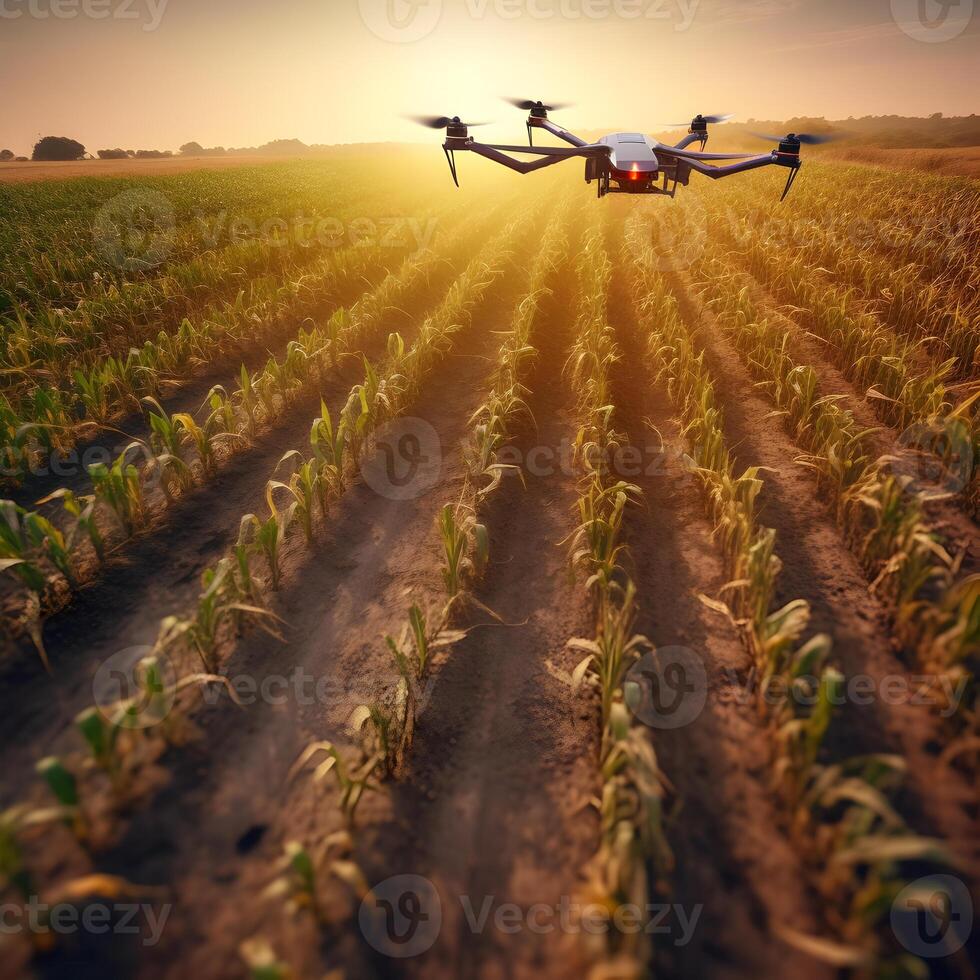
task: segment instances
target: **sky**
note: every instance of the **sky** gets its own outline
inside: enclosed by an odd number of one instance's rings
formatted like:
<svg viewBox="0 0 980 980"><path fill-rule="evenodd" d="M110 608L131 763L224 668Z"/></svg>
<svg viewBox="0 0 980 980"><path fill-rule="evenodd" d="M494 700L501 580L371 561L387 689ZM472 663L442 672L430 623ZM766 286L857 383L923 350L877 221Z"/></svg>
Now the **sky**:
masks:
<svg viewBox="0 0 980 980"><path fill-rule="evenodd" d="M738 120L820 116L830 119L867 115L970 115L980 105L980 0L0 0L0 146L27 155L40 135L70 135L88 148L175 149L192 139L206 146L254 146L275 138L297 138L311 144L430 139L430 135L402 118L407 114L443 114L494 122L493 139L515 139L523 134L523 116L500 101L503 96L575 103L575 111L554 117L570 128L656 130L700 112L733 112Z"/></svg>

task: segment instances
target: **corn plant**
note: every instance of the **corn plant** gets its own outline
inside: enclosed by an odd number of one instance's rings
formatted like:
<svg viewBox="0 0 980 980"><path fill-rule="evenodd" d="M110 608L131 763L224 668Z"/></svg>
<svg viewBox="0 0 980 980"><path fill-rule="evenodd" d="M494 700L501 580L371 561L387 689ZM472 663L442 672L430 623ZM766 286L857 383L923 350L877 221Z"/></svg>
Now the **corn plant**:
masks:
<svg viewBox="0 0 980 980"><path fill-rule="evenodd" d="M341 796L340 805L349 829L353 827L357 807L365 792L376 788L370 779L379 760L375 755L359 759L353 763L347 760L336 745L327 741L316 741L305 748L291 768L289 775L290 781L304 771L312 761L320 759L312 773L313 782L320 782L333 771Z"/></svg>
<svg viewBox="0 0 980 980"><path fill-rule="evenodd" d="M297 501L292 502L283 512L274 508L273 501L269 500L271 515L263 520L251 513L242 520L250 528L251 542L265 556L270 574L272 591L278 591L281 577L281 550L297 511Z"/></svg>
<svg viewBox="0 0 980 980"><path fill-rule="evenodd" d="M617 590L604 590L601 594L600 607L595 639L575 638L568 642L569 648L586 654L573 671L573 691L577 691L587 672L591 670L598 678L601 695L603 732L607 730L615 697L621 691L625 674L644 649L650 649L650 643L645 637L632 633L635 616L635 586L630 581L621 593Z"/></svg>
<svg viewBox="0 0 980 980"><path fill-rule="evenodd" d="M303 462L301 454L295 450L290 450L281 457L276 467L277 471L284 463L293 462L297 464L295 471L290 475L288 483L276 480L270 480L267 485L266 496L270 512L275 513L274 494L276 490L284 490L292 496L296 509L295 513L302 526L307 542L313 543L313 524L314 508L317 501L322 499L323 492L320 485L321 475L315 459Z"/></svg>
<svg viewBox="0 0 980 980"><path fill-rule="evenodd" d="M444 505L439 514L438 526L444 550L445 564L442 574L446 591L451 601L457 597L464 586L467 575L479 577L485 568L489 558L489 538L486 526L479 523L473 510L462 503Z"/></svg>
<svg viewBox="0 0 980 980"><path fill-rule="evenodd" d="M111 465L98 463L88 466L88 472L93 484L96 499L107 505L114 513L127 536L133 535L145 522L145 502L141 477L137 466L129 461L130 452L143 449L142 443L134 442L125 448Z"/></svg>
<svg viewBox="0 0 980 980"><path fill-rule="evenodd" d="M345 452L347 444L347 426L343 416L338 425L334 425L327 407L321 398L321 415L313 423L310 435L310 442L318 467L318 484L321 514L326 517L330 496L336 497L343 493L344 485Z"/></svg>

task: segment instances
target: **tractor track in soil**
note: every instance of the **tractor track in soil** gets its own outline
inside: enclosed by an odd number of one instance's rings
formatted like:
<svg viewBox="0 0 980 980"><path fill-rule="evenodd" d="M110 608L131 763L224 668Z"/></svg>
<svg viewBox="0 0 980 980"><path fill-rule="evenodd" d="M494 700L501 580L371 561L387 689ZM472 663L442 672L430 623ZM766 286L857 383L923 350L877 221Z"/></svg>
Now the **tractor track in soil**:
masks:
<svg viewBox="0 0 980 980"><path fill-rule="evenodd" d="M618 427L629 432L629 444L653 449L642 457L654 463L653 472L625 476L644 492L640 506L628 513L624 538L637 591L638 617L635 629L659 647L682 646L694 652L706 667L707 695L704 708L691 724L652 731L653 744L676 805L667 811L666 834L675 859L669 900L691 911L700 904L704 910L688 946L655 945L666 976L733 978L785 975L829 979L833 971L772 938L775 923L814 933L819 931L815 898L807 889L800 859L785 833L772 778L769 734L754 702L743 690L751 675L751 659L731 625L698 600L698 592L714 596L727 579L695 479L682 468L677 454L683 447L666 392L654 386L625 276L614 270L609 317L624 357L612 369ZM647 419L663 437L666 452L659 454L660 438L649 430ZM610 255L619 255L618 235L610 243Z"/></svg>
<svg viewBox="0 0 980 980"><path fill-rule="evenodd" d="M33 762L67 730L75 714L91 702L93 676L102 661L116 653L132 647L153 646L162 617L188 608L199 593L201 573L227 552L238 536L240 517L263 506L264 487L277 461L286 450L308 445L310 426L323 398L335 419L358 376L353 368L356 359L347 359L347 369L333 372L316 390L289 404L273 424L259 433L248 448L232 457L211 479L175 502L162 523L131 539L125 551L107 565L98 579L77 591L68 607L44 621L45 641L55 676L47 679L28 640L22 640L20 654L4 663L0 680L4 694L0 731L12 746L6 757L4 793L15 797L31 778ZM448 284L440 276L418 293L405 311L392 311L380 330L364 346L364 353L371 358L383 352L387 333L399 329L410 344L421 320L441 299Z"/></svg>
<svg viewBox="0 0 980 980"><path fill-rule="evenodd" d="M719 404L724 407L724 430L739 469L752 465L766 466L760 500L760 520L777 531L776 550L783 563L774 600L777 606L801 597L811 606L810 631L826 633L833 637L835 654L846 677L867 676L876 691L882 691L887 677L908 678L914 691L914 674L896 656L886 609L870 592L867 578L838 527L830 506L822 499L811 473L793 461L801 450L769 414L773 406L754 391L750 375L713 315L695 304L682 274L668 276L689 327L695 330L705 352L705 364L714 379ZM891 752L903 755L909 766L901 801L903 814L917 832L943 837L964 863L964 869L975 881L980 867L974 793L955 769L939 766L938 755L944 742L938 720L927 706L875 696L868 705L851 699L839 710L831 743L835 752L847 756L868 752Z"/></svg>
<svg viewBox="0 0 980 980"><path fill-rule="evenodd" d="M245 713L222 696L216 705L193 716L200 737L163 758L171 780L148 805L134 814L119 842L100 856L99 870L167 888L175 907L162 943L121 974L160 979L192 974L220 978L241 976L237 945L258 931L284 948L302 934L312 976L343 949L346 966L366 955L347 930L321 944L309 920L290 921L279 903L258 896L273 878L284 841L314 835L317 840L339 825L339 809L331 786L325 793L303 778L287 786L287 771L305 744L316 739L346 740L346 722L352 710L382 684L394 683L394 670L381 636L399 625L409 602L406 589L428 591L438 579L441 547L433 524L438 505L459 496L465 478L459 448L499 343L492 331L507 328L524 277L511 265L430 378L410 413L435 427L445 455L439 481L416 500L398 501L383 497L359 480L340 498L313 553L297 540L283 554L283 583L273 608L286 622L284 645L255 628L240 639L222 671L231 677L290 677L298 668L324 686L325 695L276 705L261 699ZM47 975L66 976L76 965L55 959Z"/></svg>

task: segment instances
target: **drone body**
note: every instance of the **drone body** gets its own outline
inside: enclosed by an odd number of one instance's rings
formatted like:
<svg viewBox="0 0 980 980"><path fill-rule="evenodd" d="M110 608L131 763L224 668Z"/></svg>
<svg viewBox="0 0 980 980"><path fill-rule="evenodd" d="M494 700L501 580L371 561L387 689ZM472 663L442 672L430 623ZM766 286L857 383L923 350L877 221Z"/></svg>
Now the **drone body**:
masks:
<svg viewBox="0 0 980 980"><path fill-rule="evenodd" d="M658 194L674 197L678 185L687 187L692 171L716 179L767 166L779 166L789 170L782 198L786 197L801 166L800 151L802 144L824 142L826 137L791 134L785 137L763 137L780 141L777 148L765 154L736 153L718 154L704 153L709 123L724 121L728 116L697 116L692 120L687 135L673 147L640 133L626 132L610 134L591 144L553 123L547 113L556 108L540 102L508 100L518 108L527 109L528 146L481 143L469 136L469 125L456 117L425 118L417 120L432 128L447 129L443 146L454 182L459 186L455 155L459 151L472 152L523 174L554 165L568 159L585 158L585 182L597 182L598 197L611 193ZM565 147L534 147L532 134L535 128L543 129L571 146ZM529 154L538 158L526 161L515 158L514 153ZM702 152L686 149L693 142L700 142ZM714 161L738 161L717 166Z"/></svg>

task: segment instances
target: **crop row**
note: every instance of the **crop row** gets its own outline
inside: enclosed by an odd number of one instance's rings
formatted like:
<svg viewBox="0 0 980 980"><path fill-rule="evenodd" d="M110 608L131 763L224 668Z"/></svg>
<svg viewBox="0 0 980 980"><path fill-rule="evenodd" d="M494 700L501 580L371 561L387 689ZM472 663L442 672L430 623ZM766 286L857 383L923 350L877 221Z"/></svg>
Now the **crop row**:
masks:
<svg viewBox="0 0 980 980"><path fill-rule="evenodd" d="M815 335L825 343L828 355L850 381L869 397L876 413L887 423L901 430L914 431L916 444L940 457L951 469L966 471L966 482L976 481L976 461L980 459L980 428L977 424L977 397L950 383L953 358L936 367L921 367L914 344L899 339L873 315L859 308L848 291L815 280L806 261L787 256L769 243L753 237L745 244L744 263L747 269L778 296L793 305Z"/></svg>
<svg viewBox="0 0 980 980"><path fill-rule="evenodd" d="M718 261L705 267L702 298L720 313L720 321L738 352L776 406L792 436L807 450L800 461L814 470L819 484L835 502L838 521L871 579L873 590L885 598L893 611L898 638L906 648L915 652L919 665L935 675L945 674L958 684L969 682L972 689L958 713L961 721L975 715L975 674L980 642L980 574L964 575L958 571L963 555L952 556L929 526L917 496L906 489L911 478L892 472L893 457L875 458L866 433L835 397L819 395L819 376L812 366L795 362L786 332L769 322L754 305L742 277Z"/></svg>
<svg viewBox="0 0 980 980"><path fill-rule="evenodd" d="M627 507L639 499L640 489L616 477L610 463L626 436L615 429L610 370L621 355L606 314L612 267L599 230L588 230L578 259L578 313L575 340L565 369L578 395L576 412L579 427L574 443L576 460L582 473L578 503L578 525L568 542L571 567L585 575L585 586L595 604L595 636L570 639L569 648L584 654L570 676L574 692L586 686L599 692L601 734L599 769L602 782L599 847L586 869L589 899L611 909L631 903L644 907L653 891L653 882L669 868L672 860L661 823L665 783L648 731L634 721L629 706L629 668L652 646L646 638L633 632L636 615L636 589L620 560L624 551L621 538ZM638 978L647 976L653 953L650 937L613 928L601 936L586 936L595 974Z"/></svg>
<svg viewBox="0 0 980 980"><path fill-rule="evenodd" d="M313 235L318 221L332 232L349 218L379 213L385 182L375 178L385 167L380 163L334 160L181 174L175 177L94 178L0 186L0 209L6 218L0 229L0 248L6 260L0 271L0 317L14 317L18 309L29 315L49 307L70 309L91 304L93 314L103 302L111 308L121 299L124 313L142 292L142 286L159 277L192 286L203 269L200 260L222 268L234 279L235 263L226 261L247 237L280 235L279 248L316 237L335 243L351 230L344 225L341 235ZM396 213L412 213L428 197L426 186L402 188Z"/></svg>
<svg viewBox="0 0 980 980"><path fill-rule="evenodd" d="M633 263L635 301L648 337L650 363L680 414L691 452L690 465L702 484L705 501L731 579L719 599L703 599L709 606L730 617L739 629L768 691L761 708L767 714L773 738L774 778L784 802L787 826L811 869L833 940L784 931L784 939L836 966L857 969L862 975L892 968L902 975L917 975L919 967L909 955L896 949L885 918L891 902L906 882L905 869L912 862L941 865L949 860L938 842L914 835L895 809L893 799L901 780L902 760L881 755L832 758L829 737L845 678L834 664L831 638L822 634L803 639L810 616L809 605L801 598L772 610L780 566L774 530L761 525L756 508L763 483L759 466L738 473L724 436L723 415L703 354L683 321L676 299L656 267L656 256L635 224L628 238L627 256Z"/></svg>
<svg viewBox="0 0 980 980"><path fill-rule="evenodd" d="M365 362L365 380L351 391L335 425L324 408L312 424L311 453L286 452L267 486L268 518L247 514L241 519L241 535L233 550L202 575L203 591L193 616L164 618L153 653L133 667L138 693L114 706L101 705L84 710L75 720L89 756L84 766L50 756L39 762L38 771L58 805L45 808L17 806L2 814L0 832L7 847L4 869L6 880L32 887L19 841L34 828L67 821L83 847L97 842L92 815L102 812L97 802L99 777L108 783L116 808L126 802L140 768L156 757L165 745L180 743L180 718L190 705L186 701L169 707L180 692L204 684L228 684L216 671L219 640L232 638L249 620L271 630L276 620L264 601L268 591L279 588L283 544L300 525L313 541L315 510L326 523L330 508L348 486L378 427L402 413L422 389L433 369L452 348L454 338L501 273L503 260L516 228L515 223L493 238L460 274L437 309L424 320L415 343L408 349L396 333L389 337L387 358L377 367ZM343 789L342 804L350 819L370 772L350 768L339 758L317 769L324 776L334 765ZM131 719L153 709L159 705L162 723L150 729L132 724ZM299 872L309 855L294 848L286 872ZM288 485L277 476L281 465L288 463L294 468ZM276 495L285 488L293 499L284 509L276 504ZM165 665L182 667L177 681L166 679ZM204 665L203 672L190 666L195 660ZM309 878L300 874L298 889Z"/></svg>
<svg viewBox="0 0 980 980"><path fill-rule="evenodd" d="M197 323L185 318L172 334L162 329L155 338L123 353L96 357L86 364L71 367L68 374L29 391L17 404L0 395L0 451L7 477L23 477L45 454L70 452L79 437L137 407L142 396L160 397L171 380L184 377L189 367L205 364L224 353L269 336L286 323L312 315L347 283L353 283L380 265L380 255L374 249L355 249L321 257L305 274L283 283L273 275L254 280L230 302L215 302L203 310ZM64 343L64 335L54 333L50 350L43 355L53 374L58 374L57 350Z"/></svg>
<svg viewBox="0 0 980 980"><path fill-rule="evenodd" d="M222 385L213 387L206 400L203 420L186 413L169 414L154 399L144 399L151 433L149 444L131 442L111 464L99 463L88 467L94 492L80 497L70 490L58 490L48 499L61 500L66 513L67 529L60 529L56 520L3 501L0 528L0 556L29 592L28 623L44 658L37 618L65 599L65 593L49 586L49 570L57 571L69 588L87 573L84 564L90 548L99 562L105 559L109 537L127 539L147 525L155 512L150 487L160 486L166 505L198 482L207 481L230 452L248 445L260 425L272 426L288 404L319 383L325 372L379 331L383 316L415 291L449 257L465 249L480 227L478 221L468 221L438 250L410 256L374 290L364 295L350 311L338 307L323 326L301 327L296 338L288 343L281 361L272 356L263 368L251 374L242 366L238 387L229 393ZM108 530L100 515L111 513L115 527Z"/></svg>
<svg viewBox="0 0 980 980"><path fill-rule="evenodd" d="M755 238L771 242L796 261L804 261L814 278L829 277L848 286L888 323L914 342L934 351L939 360L955 357L954 376L970 377L979 336L977 329L977 288L980 278L976 262L976 230L961 212L949 208L929 213L920 202L909 212L902 212L903 227L893 227L896 215L893 203L888 211L873 217L862 209L850 211L828 195L825 187L814 190L787 215L784 210L753 211L753 192L741 187L725 197L723 218L717 210L721 202L713 199L708 206L709 221L720 221L725 236L743 245ZM918 242L913 256L902 248L909 239ZM937 267L931 265L938 252L945 260Z"/></svg>

